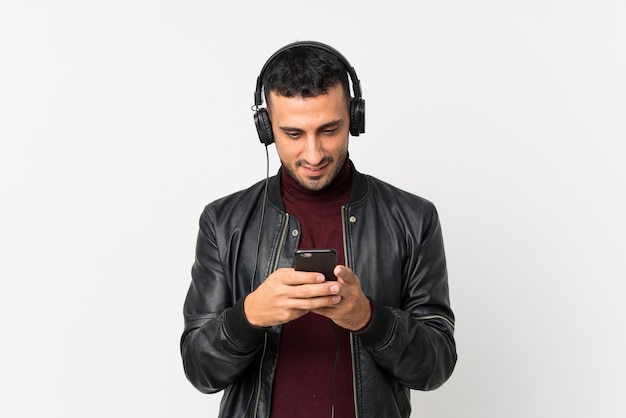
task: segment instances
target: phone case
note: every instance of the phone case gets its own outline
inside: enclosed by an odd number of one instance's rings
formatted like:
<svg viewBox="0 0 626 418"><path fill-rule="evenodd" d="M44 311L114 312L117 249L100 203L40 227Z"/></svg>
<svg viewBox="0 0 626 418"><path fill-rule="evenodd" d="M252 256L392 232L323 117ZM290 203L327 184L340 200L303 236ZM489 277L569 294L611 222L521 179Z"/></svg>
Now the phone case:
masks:
<svg viewBox="0 0 626 418"><path fill-rule="evenodd" d="M333 272L334 268L337 264L337 254L335 249L304 249L296 251L295 256L295 270L301 271L318 272L324 274L327 281L335 281L337 280Z"/></svg>

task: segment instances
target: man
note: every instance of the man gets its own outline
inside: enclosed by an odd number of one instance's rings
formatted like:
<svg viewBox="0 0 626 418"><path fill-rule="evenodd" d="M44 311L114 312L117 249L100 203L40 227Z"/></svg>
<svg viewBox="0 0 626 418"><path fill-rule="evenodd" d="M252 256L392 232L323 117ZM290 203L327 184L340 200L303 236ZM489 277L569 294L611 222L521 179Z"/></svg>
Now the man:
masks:
<svg viewBox="0 0 626 418"><path fill-rule="evenodd" d="M332 47L316 42L296 42L276 51L261 70L255 95L255 121L261 142L275 145L282 164L277 175L207 205L201 216L192 280L184 307L185 327L180 344L187 379L199 390L208 394L224 390L219 417L340 417L379 418L410 417L409 389L433 390L448 380L455 366L454 315L450 308L445 257L440 225L435 207L428 201L358 172L348 155L349 136L364 133L364 104L357 75L344 57ZM333 248L337 251L336 281L327 280L318 272L295 271L293 265L296 249ZM263 90L267 108L261 107ZM349 76L355 98L350 96Z"/></svg>

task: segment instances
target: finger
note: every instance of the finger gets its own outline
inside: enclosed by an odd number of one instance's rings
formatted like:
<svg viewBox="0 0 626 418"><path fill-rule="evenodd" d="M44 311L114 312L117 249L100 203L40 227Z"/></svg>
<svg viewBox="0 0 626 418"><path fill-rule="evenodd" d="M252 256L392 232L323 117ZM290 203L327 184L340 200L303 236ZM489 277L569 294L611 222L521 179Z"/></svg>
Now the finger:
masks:
<svg viewBox="0 0 626 418"><path fill-rule="evenodd" d="M340 287L337 283L333 282L326 282L328 283L305 284L298 286L293 286L290 290L291 297L299 299L308 299L326 297L339 295L340 291Z"/></svg>
<svg viewBox="0 0 626 418"><path fill-rule="evenodd" d="M308 310L327 316L331 313L329 310L335 310L340 304L342 297L338 295L331 296L327 296L303 300Z"/></svg>
<svg viewBox="0 0 626 418"><path fill-rule="evenodd" d="M352 270L345 266L339 265L337 266L336 266L333 272L334 272L335 276L336 276L346 283L350 284L354 283L358 283L358 279Z"/></svg>
<svg viewBox="0 0 626 418"><path fill-rule="evenodd" d="M312 284L321 283L325 281L323 274L315 272L296 271L293 269L287 269L282 279L282 283L286 285L296 286L297 285Z"/></svg>

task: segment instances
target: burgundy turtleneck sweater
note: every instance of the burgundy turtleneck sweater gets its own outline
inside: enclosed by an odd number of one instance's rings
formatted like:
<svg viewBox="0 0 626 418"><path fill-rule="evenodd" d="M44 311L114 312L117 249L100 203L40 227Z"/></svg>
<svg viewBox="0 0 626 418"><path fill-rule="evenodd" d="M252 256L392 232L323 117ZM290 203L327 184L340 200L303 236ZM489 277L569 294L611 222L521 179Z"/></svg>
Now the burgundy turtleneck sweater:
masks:
<svg viewBox="0 0 626 418"><path fill-rule="evenodd" d="M329 319L313 313L309 313L283 326L279 356L272 397L271 418L330 418L334 401L335 418L355 418L355 412L350 341L350 332L336 325ZM351 188L352 174L348 160L332 184L320 191L311 191L303 187L292 178L285 169L281 169L281 186L282 198L286 211L299 220L301 228L300 249L333 248L337 250L339 264L345 264L341 215L341 207L348 202ZM336 358L338 363L333 371Z"/></svg>

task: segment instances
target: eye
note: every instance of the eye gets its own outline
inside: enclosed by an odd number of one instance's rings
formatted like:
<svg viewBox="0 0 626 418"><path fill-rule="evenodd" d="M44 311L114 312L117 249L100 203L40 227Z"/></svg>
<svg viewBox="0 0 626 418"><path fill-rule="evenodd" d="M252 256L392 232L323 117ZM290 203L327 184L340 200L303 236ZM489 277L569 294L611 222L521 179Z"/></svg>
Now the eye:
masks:
<svg viewBox="0 0 626 418"><path fill-rule="evenodd" d="M285 133L288 138L293 139L297 139L301 136L301 132L295 131L286 131Z"/></svg>
<svg viewBox="0 0 626 418"><path fill-rule="evenodd" d="M337 131L337 128L331 128L323 131L324 134L330 136L334 135Z"/></svg>

